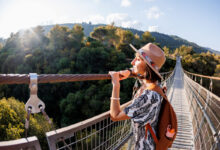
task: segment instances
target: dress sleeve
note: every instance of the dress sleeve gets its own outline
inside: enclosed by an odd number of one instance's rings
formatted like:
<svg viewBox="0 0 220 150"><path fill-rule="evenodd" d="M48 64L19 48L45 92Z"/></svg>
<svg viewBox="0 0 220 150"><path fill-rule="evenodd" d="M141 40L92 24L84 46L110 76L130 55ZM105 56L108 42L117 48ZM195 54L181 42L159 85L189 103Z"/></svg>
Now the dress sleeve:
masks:
<svg viewBox="0 0 220 150"><path fill-rule="evenodd" d="M158 109L158 104L160 104L160 99L161 99L160 95L153 91L149 90L145 90L142 95L135 99L133 103L128 106L124 109L125 114L131 118L135 122L139 123L143 123L145 124L153 120L154 120L156 112L157 112L159 108Z"/></svg>

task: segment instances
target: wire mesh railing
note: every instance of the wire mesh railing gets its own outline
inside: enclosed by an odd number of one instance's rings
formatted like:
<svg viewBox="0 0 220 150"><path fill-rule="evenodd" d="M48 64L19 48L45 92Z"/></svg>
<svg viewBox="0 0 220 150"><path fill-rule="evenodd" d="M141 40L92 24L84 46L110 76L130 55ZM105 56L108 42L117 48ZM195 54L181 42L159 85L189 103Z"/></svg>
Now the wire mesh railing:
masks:
<svg viewBox="0 0 220 150"><path fill-rule="evenodd" d="M78 150L88 150L92 149L103 150L110 150L119 148L123 142L126 142L126 138L127 139L131 136L130 127L131 122L129 120L123 121L119 121L115 122L111 121L109 111L94 117L67 127L48 132L46 134L49 146L51 150L57 149L60 150ZM130 102L128 102L121 107L123 107L127 106Z"/></svg>
<svg viewBox="0 0 220 150"><path fill-rule="evenodd" d="M171 87L173 84L175 74L176 68L175 66L174 70L171 71L173 72L167 72L167 74L166 74L164 79L166 80L163 80L161 84L163 85L161 86L165 86L167 89L166 95L167 94L168 95L170 91Z"/></svg>
<svg viewBox="0 0 220 150"><path fill-rule="evenodd" d="M188 77L186 73L184 73L184 87L186 94L189 105L190 103L190 108L192 119L193 128L194 136L194 141L195 149L202 149L209 150L220 149L219 140L220 132L220 98Z"/></svg>
<svg viewBox="0 0 220 150"><path fill-rule="evenodd" d="M218 96L219 98L220 96L220 77L208 76L192 73L185 70L184 69L184 73L186 73L188 77L189 77L196 82Z"/></svg>

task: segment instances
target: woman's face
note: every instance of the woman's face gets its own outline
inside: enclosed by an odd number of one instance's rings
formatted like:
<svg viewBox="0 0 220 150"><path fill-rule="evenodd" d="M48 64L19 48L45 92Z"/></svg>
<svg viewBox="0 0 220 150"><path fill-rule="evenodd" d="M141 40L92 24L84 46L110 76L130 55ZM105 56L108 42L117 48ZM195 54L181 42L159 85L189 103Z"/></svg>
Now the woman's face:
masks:
<svg viewBox="0 0 220 150"><path fill-rule="evenodd" d="M138 53L137 53L135 58L133 59L131 63L133 67L133 73L135 74L139 74L144 75L144 74L146 70L146 64L142 58L140 57Z"/></svg>

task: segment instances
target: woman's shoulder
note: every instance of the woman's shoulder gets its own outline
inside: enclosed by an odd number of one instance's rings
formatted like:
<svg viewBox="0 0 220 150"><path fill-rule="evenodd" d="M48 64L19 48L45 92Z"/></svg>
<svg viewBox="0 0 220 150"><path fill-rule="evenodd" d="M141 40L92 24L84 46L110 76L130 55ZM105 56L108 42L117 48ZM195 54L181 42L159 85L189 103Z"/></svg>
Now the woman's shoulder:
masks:
<svg viewBox="0 0 220 150"><path fill-rule="evenodd" d="M160 99L163 97L157 92L149 89L145 89L143 93L143 95L146 95L151 97L155 97L155 96L159 98Z"/></svg>

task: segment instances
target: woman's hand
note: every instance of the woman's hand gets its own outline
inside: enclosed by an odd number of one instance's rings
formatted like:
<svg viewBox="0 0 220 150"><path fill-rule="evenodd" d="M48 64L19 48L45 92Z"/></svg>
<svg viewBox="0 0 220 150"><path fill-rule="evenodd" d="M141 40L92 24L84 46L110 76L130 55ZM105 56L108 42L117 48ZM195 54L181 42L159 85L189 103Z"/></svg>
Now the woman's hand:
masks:
<svg viewBox="0 0 220 150"><path fill-rule="evenodd" d="M122 80L127 79L130 75L130 71L128 70L124 70L122 71L117 72L113 71L109 71L110 76L111 74L112 79L112 83L113 85L117 85L120 84L120 80Z"/></svg>
<svg viewBox="0 0 220 150"><path fill-rule="evenodd" d="M119 79L120 81L119 74L121 73L113 71L109 71L110 76L111 74L112 82L113 86L120 86L120 82Z"/></svg>
<svg viewBox="0 0 220 150"><path fill-rule="evenodd" d="M126 79L130 76L131 72L132 71L127 70L124 70L119 72L120 74L119 78L121 79L119 80L123 80Z"/></svg>

